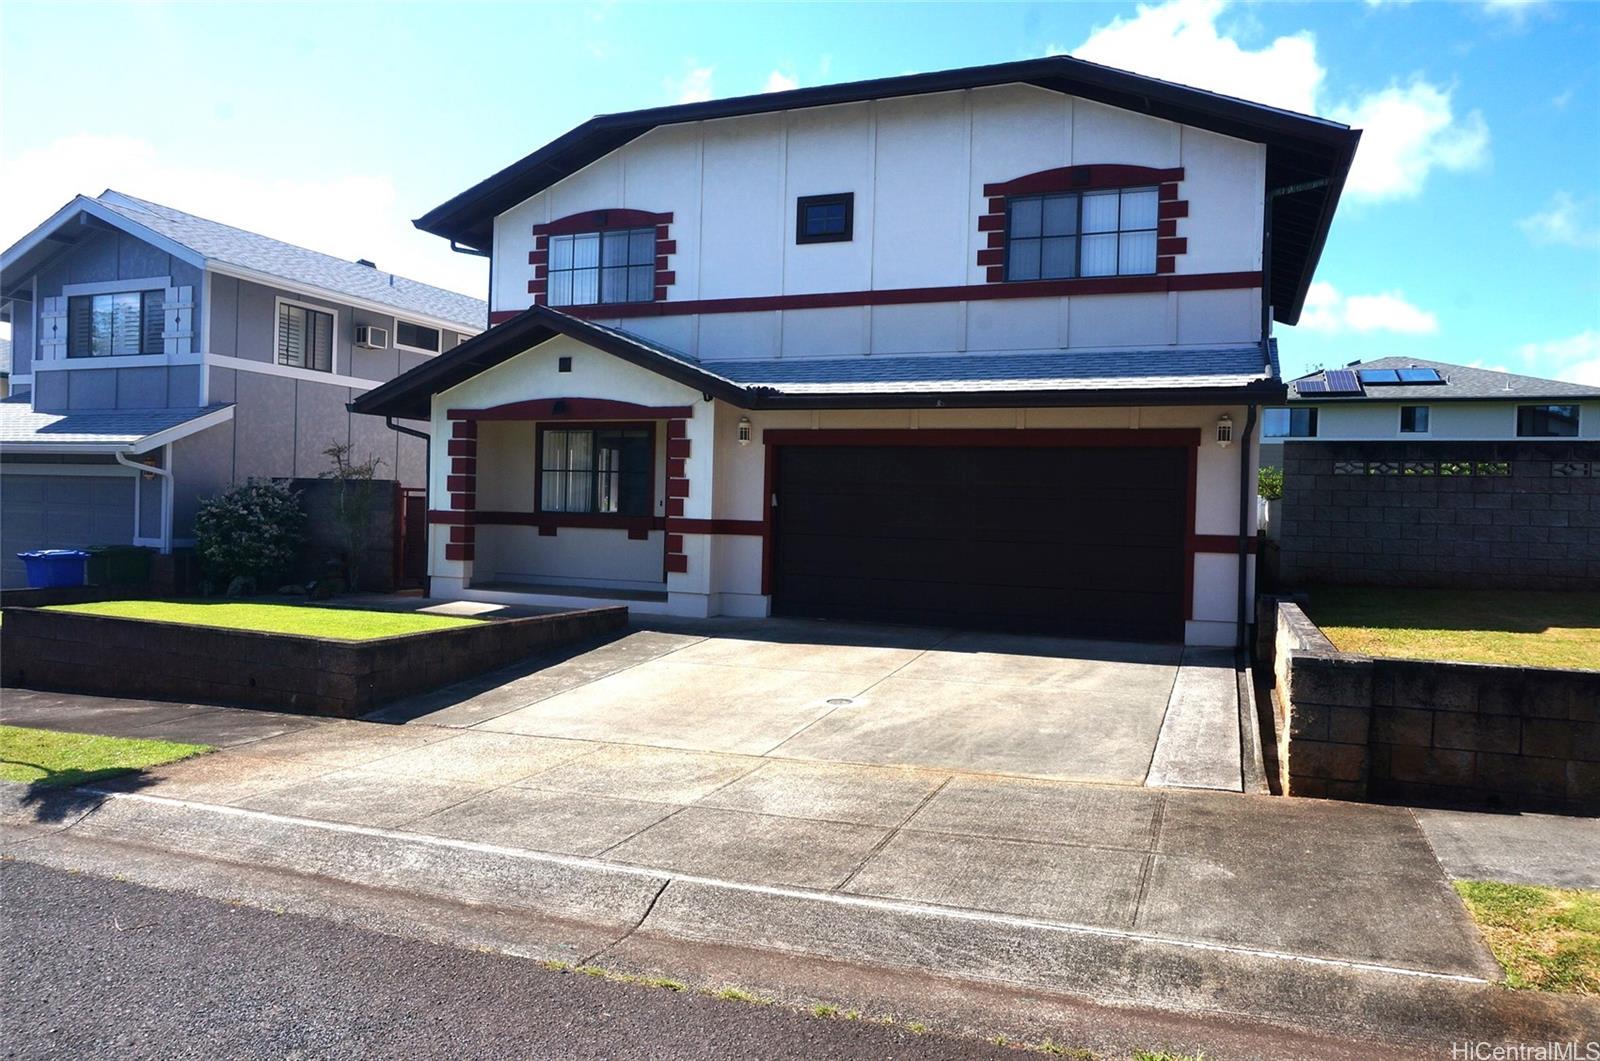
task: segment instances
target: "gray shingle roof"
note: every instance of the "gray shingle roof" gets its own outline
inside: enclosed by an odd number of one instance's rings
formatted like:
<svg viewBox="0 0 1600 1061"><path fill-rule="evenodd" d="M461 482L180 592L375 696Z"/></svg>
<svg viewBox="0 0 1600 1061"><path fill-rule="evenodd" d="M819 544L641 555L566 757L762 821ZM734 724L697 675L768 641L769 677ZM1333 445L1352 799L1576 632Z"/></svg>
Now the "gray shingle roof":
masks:
<svg viewBox="0 0 1600 1061"><path fill-rule="evenodd" d="M86 410L67 412L34 411L28 397L0 400L0 446L35 445L130 445L148 436L180 425L226 407L222 406L137 410Z"/></svg>
<svg viewBox="0 0 1600 1061"><path fill-rule="evenodd" d="M1367 386L1363 395L1298 394L1293 386L1301 380L1322 378L1322 370L1291 381L1290 400L1304 402L1361 402L1479 400L1600 399L1600 387L1596 387L1416 358L1389 357L1349 365L1353 370L1422 367L1437 369L1445 382L1441 384L1384 384Z"/></svg>
<svg viewBox="0 0 1600 1061"><path fill-rule="evenodd" d="M481 300L206 219L109 189L94 200L106 208L191 249L206 259L263 273L394 308L460 324L464 330L479 331L486 327L488 306Z"/></svg>
<svg viewBox="0 0 1600 1061"><path fill-rule="evenodd" d="M1027 353L777 359L699 362L701 368L742 385L769 387L786 394L943 392L1171 388L1242 386L1272 377L1258 344L1222 349L1179 351L1172 350L1058 351Z"/></svg>

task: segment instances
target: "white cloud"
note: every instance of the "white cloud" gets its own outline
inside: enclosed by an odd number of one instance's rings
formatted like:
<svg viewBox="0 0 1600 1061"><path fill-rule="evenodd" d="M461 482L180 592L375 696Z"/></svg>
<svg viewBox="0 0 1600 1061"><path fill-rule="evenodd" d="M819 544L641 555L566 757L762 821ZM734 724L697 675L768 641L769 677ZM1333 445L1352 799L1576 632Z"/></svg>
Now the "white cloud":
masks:
<svg viewBox="0 0 1600 1061"><path fill-rule="evenodd" d="M1485 0L1481 5L1483 11L1489 15L1503 18L1508 20L1517 26L1523 25L1530 14L1544 9L1547 5L1546 0Z"/></svg>
<svg viewBox="0 0 1600 1061"><path fill-rule="evenodd" d="M692 67L681 79L674 81L669 79L665 84L677 103L705 102L713 98L713 84L714 66Z"/></svg>
<svg viewBox="0 0 1600 1061"><path fill-rule="evenodd" d="M1461 170L1481 165L1488 157L1489 132L1481 114L1475 111L1457 119L1450 92L1419 77L1344 102L1331 97L1325 85L1326 71L1318 60L1315 36L1308 31L1274 38L1258 48L1247 47L1218 28L1219 18L1228 10L1228 0L1171 0L1163 4L1140 4L1132 16L1121 16L1095 29L1073 56L1308 114L1320 114L1363 128L1364 134L1345 192L1352 199L1381 200L1416 196L1434 169Z"/></svg>
<svg viewBox="0 0 1600 1061"><path fill-rule="evenodd" d="M799 88L799 82L796 76L774 69L769 75L761 91L769 93L793 90Z"/></svg>
<svg viewBox="0 0 1600 1061"><path fill-rule="evenodd" d="M1564 190L1555 192L1545 209L1518 220L1517 224L1534 242L1542 244L1559 244L1582 248L1600 247L1600 220L1596 219L1596 199L1591 198L1580 201Z"/></svg>
<svg viewBox="0 0 1600 1061"><path fill-rule="evenodd" d="M1298 327L1311 331L1327 333L1355 332L1360 333L1383 332L1418 335L1437 333L1438 321L1434 314L1411 303L1399 292L1344 296L1332 283L1317 281L1310 286Z"/></svg>
<svg viewBox="0 0 1600 1061"><path fill-rule="evenodd" d="M1525 344L1518 348L1518 353L1530 366L1546 362L1560 380L1600 387L1600 330L1587 329L1574 335L1565 338Z"/></svg>
<svg viewBox="0 0 1600 1061"><path fill-rule="evenodd" d="M345 259L367 258L383 270L482 298L487 288L487 264L480 258L452 253L444 240L415 230L406 220L432 203L400 202L393 182L387 176L372 176L353 168L341 172L335 160L323 159L323 176L303 179L274 179L194 165L162 156L150 142L131 136L76 135L59 139L42 148L0 160L7 207L0 215L0 246L9 246L80 193L91 196L110 188Z"/></svg>

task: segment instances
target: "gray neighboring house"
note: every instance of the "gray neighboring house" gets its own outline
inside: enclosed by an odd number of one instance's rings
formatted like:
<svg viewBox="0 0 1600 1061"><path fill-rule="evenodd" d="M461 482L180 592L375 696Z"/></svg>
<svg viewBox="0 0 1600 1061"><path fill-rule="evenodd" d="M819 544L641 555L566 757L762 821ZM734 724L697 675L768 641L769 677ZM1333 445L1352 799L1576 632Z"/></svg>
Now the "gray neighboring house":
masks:
<svg viewBox="0 0 1600 1061"><path fill-rule="evenodd" d="M379 475L419 488L426 478L426 442L346 409L349 400L453 347L486 327L487 305L481 300L386 273L366 261L352 263L110 190L97 197L78 196L0 256L0 318L12 328L11 394L0 406L0 586L25 585L18 550L131 543L169 551L191 544L198 501L250 477L315 477L329 466L324 449L349 442L360 459L373 454L384 462ZM426 433L421 421L401 424Z"/></svg>
<svg viewBox="0 0 1600 1061"><path fill-rule="evenodd" d="M1312 373L1289 382L1288 405L1263 412L1262 465L1284 468L1284 498L1268 532L1280 543L1280 578L1289 585L1319 582L1473 588L1600 589L1600 388L1415 358L1385 358Z"/></svg>

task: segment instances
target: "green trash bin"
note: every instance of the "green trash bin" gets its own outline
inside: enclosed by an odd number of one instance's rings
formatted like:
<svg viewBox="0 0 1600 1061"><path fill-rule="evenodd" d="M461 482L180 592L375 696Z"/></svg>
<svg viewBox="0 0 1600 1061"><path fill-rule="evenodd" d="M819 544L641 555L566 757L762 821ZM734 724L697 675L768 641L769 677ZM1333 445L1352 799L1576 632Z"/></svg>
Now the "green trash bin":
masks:
<svg viewBox="0 0 1600 1061"><path fill-rule="evenodd" d="M152 549L136 546L93 546L85 550L88 554L86 565L86 584L93 586L145 585L150 579Z"/></svg>

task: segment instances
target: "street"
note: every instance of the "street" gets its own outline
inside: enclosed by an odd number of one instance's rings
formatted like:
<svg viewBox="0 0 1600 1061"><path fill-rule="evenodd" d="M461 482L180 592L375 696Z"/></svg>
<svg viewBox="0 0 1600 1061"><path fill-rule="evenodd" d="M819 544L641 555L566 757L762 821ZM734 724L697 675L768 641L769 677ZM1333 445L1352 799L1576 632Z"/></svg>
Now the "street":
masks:
<svg viewBox="0 0 1600 1061"><path fill-rule="evenodd" d="M7 860L0 870L7 965L3 994L5 1056L23 1058L401 1058L975 1058L1017 1055L988 1043L923 1034L862 1020L825 1019L777 1005L762 1005L554 971L529 960L405 940L329 922L270 912Z"/></svg>

